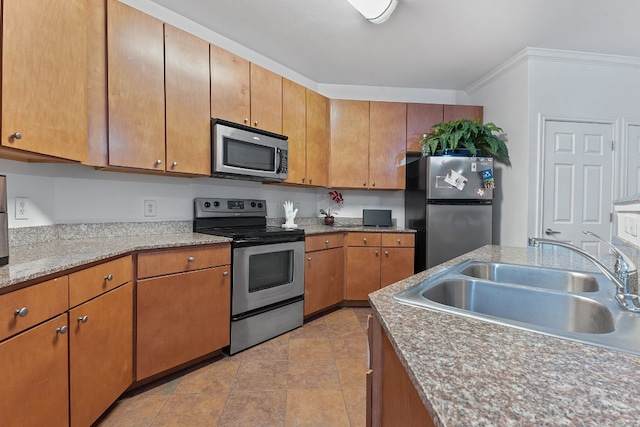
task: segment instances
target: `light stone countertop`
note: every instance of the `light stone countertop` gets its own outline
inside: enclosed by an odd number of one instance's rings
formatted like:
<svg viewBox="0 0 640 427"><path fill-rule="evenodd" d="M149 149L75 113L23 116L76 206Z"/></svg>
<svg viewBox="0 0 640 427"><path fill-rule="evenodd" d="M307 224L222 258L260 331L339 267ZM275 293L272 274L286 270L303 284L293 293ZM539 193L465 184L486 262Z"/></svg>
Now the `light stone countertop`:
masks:
<svg viewBox="0 0 640 427"><path fill-rule="evenodd" d="M0 290L6 291L8 287L24 282L36 279L95 262L136 251L197 245L228 243L232 239L221 237L189 232L184 233L87 238L83 239L55 240L9 247L9 264L0 268Z"/></svg>
<svg viewBox="0 0 640 427"><path fill-rule="evenodd" d="M591 263L566 251L555 251L551 248L515 248L495 246L486 246L370 294L369 299L375 313L437 426L605 426L640 425L640 360L639 356L437 311L408 306L393 300L393 295L465 259L472 259L590 271L597 271Z"/></svg>

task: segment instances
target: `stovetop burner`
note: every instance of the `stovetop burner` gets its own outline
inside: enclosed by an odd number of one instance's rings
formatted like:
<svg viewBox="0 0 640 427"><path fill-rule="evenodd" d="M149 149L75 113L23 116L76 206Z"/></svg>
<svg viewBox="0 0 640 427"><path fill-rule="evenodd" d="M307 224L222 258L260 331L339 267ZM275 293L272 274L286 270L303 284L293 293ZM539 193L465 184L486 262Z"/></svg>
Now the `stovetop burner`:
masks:
<svg viewBox="0 0 640 427"><path fill-rule="evenodd" d="M300 240L304 239L304 231L299 229L287 229L266 225L266 200L242 199L196 198L194 202L194 232L230 237L236 241L266 241L275 241L280 240L285 241Z"/></svg>

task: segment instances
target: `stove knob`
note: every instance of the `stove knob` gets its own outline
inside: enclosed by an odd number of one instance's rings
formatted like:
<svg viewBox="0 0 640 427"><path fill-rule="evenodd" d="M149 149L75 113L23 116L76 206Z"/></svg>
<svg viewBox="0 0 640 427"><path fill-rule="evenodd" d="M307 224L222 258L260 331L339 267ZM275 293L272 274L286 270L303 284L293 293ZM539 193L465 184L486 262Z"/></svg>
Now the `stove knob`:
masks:
<svg viewBox="0 0 640 427"><path fill-rule="evenodd" d="M215 201L214 203L214 207L218 207L220 206L220 202L219 201Z"/></svg>
<svg viewBox="0 0 640 427"><path fill-rule="evenodd" d="M251 202L251 207L254 208L256 207L256 203L255 202Z"/></svg>
<svg viewBox="0 0 640 427"><path fill-rule="evenodd" d="M263 207L262 203L258 203L258 208L262 208Z"/></svg>
<svg viewBox="0 0 640 427"><path fill-rule="evenodd" d="M205 208L209 208L211 205L211 203L209 202L205 202L204 205Z"/></svg>

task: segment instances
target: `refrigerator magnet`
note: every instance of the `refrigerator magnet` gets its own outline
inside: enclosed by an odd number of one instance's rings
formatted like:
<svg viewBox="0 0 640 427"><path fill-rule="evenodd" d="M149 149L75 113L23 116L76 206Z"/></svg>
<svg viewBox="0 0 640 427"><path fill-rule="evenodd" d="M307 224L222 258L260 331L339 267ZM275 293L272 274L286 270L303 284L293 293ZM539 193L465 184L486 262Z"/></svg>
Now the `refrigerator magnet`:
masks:
<svg viewBox="0 0 640 427"><path fill-rule="evenodd" d="M465 185L468 179L463 176L457 172L453 170L449 170L445 178L445 182L456 188L461 191L463 190Z"/></svg>

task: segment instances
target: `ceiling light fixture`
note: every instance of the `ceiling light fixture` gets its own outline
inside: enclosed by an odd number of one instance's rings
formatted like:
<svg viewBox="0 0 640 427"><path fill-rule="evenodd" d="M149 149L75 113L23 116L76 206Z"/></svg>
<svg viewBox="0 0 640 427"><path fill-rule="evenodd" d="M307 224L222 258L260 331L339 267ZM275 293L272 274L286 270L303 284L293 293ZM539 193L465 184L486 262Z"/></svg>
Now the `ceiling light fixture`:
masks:
<svg viewBox="0 0 640 427"><path fill-rule="evenodd" d="M385 21L390 17L398 2L398 0L348 0L349 3L368 20L373 23L379 24Z"/></svg>

